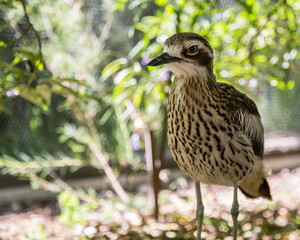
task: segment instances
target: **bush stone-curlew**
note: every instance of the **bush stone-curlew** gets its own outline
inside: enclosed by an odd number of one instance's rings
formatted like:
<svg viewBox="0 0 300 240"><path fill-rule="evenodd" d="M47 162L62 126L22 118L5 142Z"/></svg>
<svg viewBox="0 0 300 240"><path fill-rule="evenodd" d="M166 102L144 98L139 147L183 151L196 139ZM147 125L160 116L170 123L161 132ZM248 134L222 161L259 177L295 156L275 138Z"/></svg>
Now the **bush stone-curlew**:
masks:
<svg viewBox="0 0 300 240"><path fill-rule="evenodd" d="M168 143L174 159L182 170L194 179L196 188L198 228L197 239L201 239L202 224L204 208L202 202L200 182L230 186L234 186L233 202L231 212L233 220L233 239L237 238L237 218L239 211L237 192L238 187L248 197L254 198L259 197L271 198L268 184L265 178L269 172L263 163L264 137L264 131L256 105L253 101L230 85L217 82L213 70L213 50L206 39L196 33L178 33L167 39L164 46L164 53L148 63L149 66L156 66L164 64L171 71L176 73L172 84L167 107L168 121Z"/></svg>

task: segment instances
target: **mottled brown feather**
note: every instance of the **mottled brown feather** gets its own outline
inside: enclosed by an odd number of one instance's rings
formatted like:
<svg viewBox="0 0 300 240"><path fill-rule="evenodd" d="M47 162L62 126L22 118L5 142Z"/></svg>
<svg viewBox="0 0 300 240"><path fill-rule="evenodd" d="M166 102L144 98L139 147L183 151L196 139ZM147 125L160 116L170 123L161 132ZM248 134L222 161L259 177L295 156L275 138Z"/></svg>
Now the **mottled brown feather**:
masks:
<svg viewBox="0 0 300 240"><path fill-rule="evenodd" d="M253 100L252 100L244 94L235 89L234 87L225 83L218 83L218 86L221 91L223 91L223 94L229 94L230 96L226 109L230 114L231 119L232 123L239 125L239 130L245 133L251 141L253 149L255 155L259 156L261 158L263 157L264 147L264 131L263 127L261 123L261 119L256 105ZM242 114L244 118L248 118L248 122L249 121L257 120L251 125L251 128L247 126L240 121L240 117ZM255 134L250 134L251 132L255 132Z"/></svg>

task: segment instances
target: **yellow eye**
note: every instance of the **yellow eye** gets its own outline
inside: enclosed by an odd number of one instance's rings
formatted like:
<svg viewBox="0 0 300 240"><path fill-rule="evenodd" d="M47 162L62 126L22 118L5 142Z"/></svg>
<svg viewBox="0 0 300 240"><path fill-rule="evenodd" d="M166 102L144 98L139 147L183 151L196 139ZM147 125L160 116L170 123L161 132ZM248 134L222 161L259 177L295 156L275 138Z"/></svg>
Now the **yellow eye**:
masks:
<svg viewBox="0 0 300 240"><path fill-rule="evenodd" d="M198 51L198 46L197 45L193 45L191 46L187 49L187 53L191 55L193 55L197 53Z"/></svg>

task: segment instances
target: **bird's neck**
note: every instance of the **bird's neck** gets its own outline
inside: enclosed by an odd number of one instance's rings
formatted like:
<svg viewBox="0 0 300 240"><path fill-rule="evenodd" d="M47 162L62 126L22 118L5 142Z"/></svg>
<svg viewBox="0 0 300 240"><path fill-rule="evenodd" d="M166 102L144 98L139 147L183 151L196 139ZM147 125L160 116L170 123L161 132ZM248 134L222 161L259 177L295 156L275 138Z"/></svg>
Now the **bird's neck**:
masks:
<svg viewBox="0 0 300 240"><path fill-rule="evenodd" d="M207 71L205 71L201 74L193 75L183 75L175 74L174 83L177 87L175 88L179 91L182 91L179 89L192 89L199 93L200 94L211 94L212 92L217 94L218 93L218 89L215 75L211 72Z"/></svg>

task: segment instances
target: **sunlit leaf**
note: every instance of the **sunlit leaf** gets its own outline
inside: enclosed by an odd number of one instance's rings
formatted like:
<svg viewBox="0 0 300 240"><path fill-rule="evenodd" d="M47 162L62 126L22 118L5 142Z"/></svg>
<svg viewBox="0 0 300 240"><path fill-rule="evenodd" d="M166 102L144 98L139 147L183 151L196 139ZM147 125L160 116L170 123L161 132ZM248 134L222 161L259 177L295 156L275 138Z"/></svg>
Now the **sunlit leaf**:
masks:
<svg viewBox="0 0 300 240"><path fill-rule="evenodd" d="M14 64L18 64L20 62L20 58L16 57L15 57L12 63Z"/></svg>
<svg viewBox="0 0 300 240"><path fill-rule="evenodd" d="M120 84L123 80L126 77L130 74L132 74L132 71L130 69L126 68L127 69L124 69L118 72L114 79L114 83L116 84Z"/></svg>
<svg viewBox="0 0 300 240"><path fill-rule="evenodd" d="M292 90L293 89L295 85L295 81L294 80L290 80L287 84L287 88L288 90Z"/></svg>
<svg viewBox="0 0 300 240"><path fill-rule="evenodd" d="M132 59L138 55L141 51L142 50L148 45L149 41L150 40L143 38L145 39L143 39L136 44L133 48L128 54L128 58L131 59Z"/></svg>
<svg viewBox="0 0 300 240"><path fill-rule="evenodd" d="M120 70L121 66L127 63L129 61L125 58L120 58L113 61L106 65L107 66L103 69L101 79L103 81L107 80L110 76L119 70Z"/></svg>
<svg viewBox="0 0 300 240"><path fill-rule="evenodd" d="M144 87L142 86L140 86L135 92L133 99L133 103L135 106L139 106L141 104L142 98L144 91Z"/></svg>
<svg viewBox="0 0 300 240"><path fill-rule="evenodd" d="M286 86L285 82L281 80L279 80L277 86L279 89L284 90Z"/></svg>
<svg viewBox="0 0 300 240"><path fill-rule="evenodd" d="M149 0L135 0L131 2L128 7L130 8L128 9L133 9L137 7L143 3L151 1Z"/></svg>
<svg viewBox="0 0 300 240"><path fill-rule="evenodd" d="M159 6L164 6L167 2L167 0L155 0L155 3Z"/></svg>
<svg viewBox="0 0 300 240"><path fill-rule="evenodd" d="M267 61L267 57L264 55L257 55L259 56L255 56L255 61L258 63L265 63Z"/></svg>

